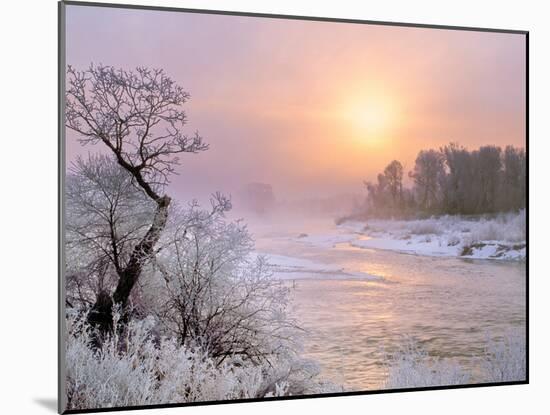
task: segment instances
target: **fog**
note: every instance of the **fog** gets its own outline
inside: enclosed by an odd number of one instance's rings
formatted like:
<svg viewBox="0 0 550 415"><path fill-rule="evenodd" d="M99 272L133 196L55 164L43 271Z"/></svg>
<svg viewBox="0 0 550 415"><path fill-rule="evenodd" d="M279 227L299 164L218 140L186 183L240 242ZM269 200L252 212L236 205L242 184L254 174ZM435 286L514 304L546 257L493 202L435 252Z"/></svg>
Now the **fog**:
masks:
<svg viewBox="0 0 550 415"><path fill-rule="evenodd" d="M527 228L527 154L525 150L525 37L518 34L412 28L90 7L71 5L67 7L67 77L65 109L67 174L64 191L64 316L66 320L63 409L86 409L331 393L359 390L523 381L526 371L525 335Z"/></svg>
<svg viewBox="0 0 550 415"><path fill-rule="evenodd" d="M240 192L251 183L270 184L278 206L307 205L310 200L328 199L349 206L354 196L363 193L363 180L372 181L392 159L400 160L406 173L412 169L419 149L438 148L454 140L470 148L486 144L522 146L525 140L525 70L523 37L519 35L328 23L121 9L69 6L67 10L67 63L81 69L100 63L127 69L143 66L161 68L192 95L186 106L188 134L199 132L210 145L210 150L194 155L184 155L168 192L183 202L195 198L205 202L211 192L220 191L232 195L237 209ZM73 133L67 132L67 156L69 163L79 154L102 151L96 146L81 147Z"/></svg>

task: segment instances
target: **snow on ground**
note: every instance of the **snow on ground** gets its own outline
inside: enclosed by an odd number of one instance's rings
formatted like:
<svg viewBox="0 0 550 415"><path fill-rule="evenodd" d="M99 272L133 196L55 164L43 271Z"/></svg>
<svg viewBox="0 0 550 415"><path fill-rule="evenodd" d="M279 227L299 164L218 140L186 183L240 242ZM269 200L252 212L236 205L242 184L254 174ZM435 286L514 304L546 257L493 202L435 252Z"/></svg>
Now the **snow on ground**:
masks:
<svg viewBox="0 0 550 415"><path fill-rule="evenodd" d="M327 248L331 248L338 244L343 243L350 242L357 238L357 235L351 234L343 229L343 232L338 234L327 234L323 233L319 234L302 234L298 236L299 241L304 243L318 247Z"/></svg>
<svg viewBox="0 0 550 415"><path fill-rule="evenodd" d="M360 222L346 222L338 227L358 236L350 242L351 245L362 248L384 249L420 255L460 257L478 259L524 260L526 255L526 225L525 210L517 214L503 214L493 218L473 218L453 216L448 216L419 220L370 220L366 223Z"/></svg>
<svg viewBox="0 0 550 415"><path fill-rule="evenodd" d="M281 255L261 253L255 253L254 256L260 255L265 257L272 268L275 277L282 279L287 279L291 280L298 279L338 279L347 280L352 279L375 280L380 280L380 277L370 274L361 272L351 271L333 264L328 264L312 261L307 259Z"/></svg>
<svg viewBox="0 0 550 415"><path fill-rule="evenodd" d="M439 239L413 237L405 239L393 239L392 236L381 235L374 237L364 237L351 242L352 247L391 250L408 253L413 253L418 255L441 256L460 256L461 247L453 246L442 245Z"/></svg>

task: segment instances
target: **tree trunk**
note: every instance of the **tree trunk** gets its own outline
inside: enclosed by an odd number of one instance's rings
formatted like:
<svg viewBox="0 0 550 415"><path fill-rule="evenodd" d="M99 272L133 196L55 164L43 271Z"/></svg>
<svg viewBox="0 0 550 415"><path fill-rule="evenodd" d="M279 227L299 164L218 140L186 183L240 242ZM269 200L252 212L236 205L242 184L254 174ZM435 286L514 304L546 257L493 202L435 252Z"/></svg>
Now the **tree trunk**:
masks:
<svg viewBox="0 0 550 415"><path fill-rule="evenodd" d="M168 215L168 208L171 201L170 197L166 196L156 198L157 208L153 220L150 227L144 237L134 248L127 264L120 272L118 283L112 298L111 306L114 304L120 305L123 309L125 308L132 290L140 275L145 264L152 254L155 246L158 241L167 221ZM88 317L88 322L103 332L112 330L112 315L109 309L107 313L105 302L105 295L99 295L93 308ZM94 318L97 310L101 310L101 319Z"/></svg>
<svg viewBox="0 0 550 415"><path fill-rule="evenodd" d="M111 332L113 328L113 317L112 312L113 304L112 299L109 293L101 289L97 297L94 305L87 316L87 320L90 325L97 328L97 332L92 333L92 338L91 345L94 349L100 347L103 341L104 336Z"/></svg>
<svg viewBox="0 0 550 415"><path fill-rule="evenodd" d="M163 196L157 200L157 208L151 226L141 241L135 247L126 266L121 272L119 276L119 281L113 296L114 303L125 307L132 289L139 277L145 264L152 254L154 247L158 241L167 221L168 213L168 209L171 199L167 196Z"/></svg>

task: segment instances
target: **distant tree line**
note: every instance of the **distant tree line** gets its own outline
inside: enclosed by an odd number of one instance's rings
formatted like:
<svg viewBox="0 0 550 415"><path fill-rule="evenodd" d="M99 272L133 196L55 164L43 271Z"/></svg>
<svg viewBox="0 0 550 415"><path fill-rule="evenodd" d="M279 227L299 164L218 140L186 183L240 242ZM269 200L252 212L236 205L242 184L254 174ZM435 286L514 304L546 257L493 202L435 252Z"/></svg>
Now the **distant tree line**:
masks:
<svg viewBox="0 0 550 415"><path fill-rule="evenodd" d="M407 175L414 181L411 189L403 186L404 173L403 165L395 159L377 177L377 182L364 182L368 193L366 203L366 214L374 216L404 216L416 214L485 214L520 210L526 206L527 166L525 149L511 146L505 148L489 145L470 151L454 142L439 149L422 150L418 153L414 167Z"/></svg>

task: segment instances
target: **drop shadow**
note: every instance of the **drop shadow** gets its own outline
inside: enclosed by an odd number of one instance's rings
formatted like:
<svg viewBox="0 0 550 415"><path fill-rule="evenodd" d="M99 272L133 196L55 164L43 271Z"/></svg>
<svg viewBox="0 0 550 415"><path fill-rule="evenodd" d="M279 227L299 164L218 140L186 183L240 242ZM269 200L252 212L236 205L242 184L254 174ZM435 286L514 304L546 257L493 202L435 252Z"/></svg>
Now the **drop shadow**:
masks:
<svg viewBox="0 0 550 415"><path fill-rule="evenodd" d="M34 401L37 404L55 413L57 413L57 399L51 398L35 398Z"/></svg>

